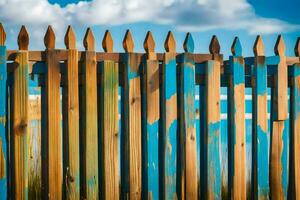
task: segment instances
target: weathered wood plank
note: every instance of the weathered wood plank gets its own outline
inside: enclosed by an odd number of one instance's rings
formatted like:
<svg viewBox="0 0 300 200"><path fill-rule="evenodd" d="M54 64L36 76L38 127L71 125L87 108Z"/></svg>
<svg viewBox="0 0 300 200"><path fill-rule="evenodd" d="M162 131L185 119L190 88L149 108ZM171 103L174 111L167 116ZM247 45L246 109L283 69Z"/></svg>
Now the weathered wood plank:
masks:
<svg viewBox="0 0 300 200"><path fill-rule="evenodd" d="M122 172L121 170L122 176L122 198L137 199L141 199L142 182L141 173L142 169L141 168L142 161L141 160L141 143L142 139L141 128L141 81L140 70L142 62L140 57L137 54L133 53L132 54L134 46L130 31L127 31L123 42L123 46L126 52L127 53L122 54L124 75L123 74L122 107L122 111L121 115L122 119L122 143L121 147L122 155Z"/></svg>
<svg viewBox="0 0 300 200"><path fill-rule="evenodd" d="M221 199L221 175L220 152L220 148L219 144L220 140L220 61L208 61L205 66L206 75L205 78L205 89L204 117L204 135L203 140L204 150L202 159L204 159L203 174L201 174L201 179L204 183L203 184L203 190L201 187L201 198L208 199Z"/></svg>
<svg viewBox="0 0 300 200"><path fill-rule="evenodd" d="M46 103L46 113L42 113L42 118L46 118L46 127L43 127L43 129L47 135L47 146L42 148L47 148L46 162L42 162L43 167L47 168L46 173L47 179L42 178L45 182L43 185L47 191L45 195L49 197L49 199L61 199L62 191L62 161L61 157L62 151L62 139L60 123L61 123L60 110L60 67L59 62L56 58L55 50L49 50L47 54L47 68L46 83L45 87L46 91L45 97Z"/></svg>
<svg viewBox="0 0 300 200"><path fill-rule="evenodd" d="M12 193L15 199L28 199L28 145L29 124L28 115L28 105L29 107L28 99L29 91L28 86L29 88L28 80L29 76L28 69L28 34L24 26L22 26L18 38L18 42L20 50L16 57L15 64L15 68L13 80L12 99L12 120L13 156L13 182L14 188Z"/></svg>
<svg viewBox="0 0 300 200"><path fill-rule="evenodd" d="M76 48L76 41L75 34L72 28L69 25L65 38L65 42L68 50L67 51L68 57L65 63L66 67L66 72L64 78L64 85L62 94L63 96L63 140L64 161L63 167L64 177L64 194L66 199L80 199L80 184L79 161L79 96L78 73L78 51Z"/></svg>
<svg viewBox="0 0 300 200"><path fill-rule="evenodd" d="M147 53L145 55L143 61L142 88L142 199L159 199L159 145L159 120L160 116L159 105L159 66L156 55L154 51L155 45L151 32L149 31L144 42L144 48Z"/></svg>
<svg viewBox="0 0 300 200"><path fill-rule="evenodd" d="M179 121L180 129L179 138L180 148L180 185L181 189L179 198L184 199L198 199L198 193L197 158L196 140L195 105L195 66L194 57L192 53L194 52L194 43L192 37L190 33L188 33L185 40L184 45L185 53L179 56L179 67L178 65L179 73Z"/></svg>
<svg viewBox="0 0 300 200"><path fill-rule="evenodd" d="M99 199L99 194L98 167L98 143L97 102L97 68L94 37L91 29L88 29L85 36L84 43L86 50L85 54L85 58L82 64L83 84L80 93L80 117L81 115L80 124L81 154L82 155L81 164L81 198L92 199Z"/></svg>
<svg viewBox="0 0 300 200"><path fill-rule="evenodd" d="M292 82L293 82L291 90L291 110L290 114L291 132L291 144L292 146L290 147L291 151L292 159L292 163L291 170L292 170L290 178L292 179L293 185L293 189L291 192L291 198L296 199L300 199L300 169L299 171L300 165L300 134L299 136L300 130L300 64L296 64L292 66Z"/></svg>
<svg viewBox="0 0 300 200"><path fill-rule="evenodd" d="M28 114L28 80L29 76L28 71L28 51L20 51L17 57L15 62L17 66L14 73L13 94L13 123L13 135L14 173L14 197L17 199L28 199L28 140L27 138L29 133Z"/></svg>
<svg viewBox="0 0 300 200"><path fill-rule="evenodd" d="M7 167L8 157L7 144L8 140L6 136L7 131L6 127L7 123L6 118L7 120L7 76L6 55L6 51L5 40L6 36L5 32L1 23L0 24L0 78L0 191L1 195L0 199L4 199L3 200L7 199L8 187L8 172Z"/></svg>
<svg viewBox="0 0 300 200"><path fill-rule="evenodd" d="M141 100L140 75L139 71L141 60L134 54L129 53L123 55L128 61L124 63L124 71L123 96L122 94L123 102L122 100L123 111L121 115L122 119L123 126L122 135L125 138L122 138L124 144L122 149L123 153L122 157L124 160L122 168L125 170L122 174L124 182L121 184L123 189L122 196L130 197L130 199L141 199L141 187L142 183L141 176Z"/></svg>
<svg viewBox="0 0 300 200"><path fill-rule="evenodd" d="M229 146L229 183L230 187L229 191L231 198L239 200L246 199L246 150L245 119L245 69L244 60L241 53L241 45L238 38L236 38L233 44L233 56L230 56L230 69L231 76L230 76L228 100L229 100L229 127L229 139L230 137Z"/></svg>
<svg viewBox="0 0 300 200"><path fill-rule="evenodd" d="M118 114L119 116L118 107L118 84L119 80L118 75L118 64L113 61L108 61L100 62L101 80L100 91L99 98L100 96L99 103L100 110L99 115L100 137L101 158L100 162L102 171L99 173L102 173L101 188L102 199L119 199L119 182L120 178L119 167L119 153L118 149L119 145L119 121Z"/></svg>
<svg viewBox="0 0 300 200"><path fill-rule="evenodd" d="M162 199L178 199L177 192L176 193L177 185L177 133L178 129L177 124L177 85L176 72L176 44L172 33L169 32L165 43L165 47L167 52L164 54L164 58L162 68L162 78L161 76L162 83L160 91L161 99L160 101L162 105L161 108L161 114L160 114L163 126L161 135L162 141L162 152L159 156L163 156L162 171L161 175L162 181L162 186L161 195Z"/></svg>
<svg viewBox="0 0 300 200"><path fill-rule="evenodd" d="M42 193L44 199L53 199L57 200L62 199L63 174L62 165L62 139L61 124L60 101L60 64L57 58L57 51L53 48L55 48L55 36L51 26L49 26L45 36L44 40L46 47L46 57L47 73L45 77L45 87L43 91L42 98L44 108L42 108L42 117L43 125L42 130L44 131L44 135L42 137L42 146L43 150L42 155L42 187L44 191Z"/></svg>
<svg viewBox="0 0 300 200"><path fill-rule="evenodd" d="M267 71L266 60L264 54L264 49L261 37L258 36L254 47L255 57L255 62L253 70L253 87L252 91L253 101L252 105L253 105L252 113L253 119L253 136L252 159L253 163L252 170L252 180L253 184L252 189L253 190L252 194L254 199L269 199L269 156L267 152L269 152L269 145L267 133L268 129L268 122L267 99Z"/></svg>
<svg viewBox="0 0 300 200"><path fill-rule="evenodd" d="M99 115L98 121L99 127L100 148L99 152L100 152L100 181L100 198L105 199L119 199L120 192L119 189L120 174L119 171L119 123L118 96L119 76L118 63L111 60L107 60L100 63L100 87L98 87L98 106L98 117ZM111 53L113 50L113 42L112 37L109 31L106 31L102 42L102 45L105 51Z"/></svg>
<svg viewBox="0 0 300 200"><path fill-rule="evenodd" d="M201 157L204 166L202 165L204 169L201 177L203 189L201 187L201 198L208 199L221 199L221 175L220 152L220 109L220 104L221 70L221 64L218 59L220 55L220 46L217 37L213 35L209 48L210 52L213 56L214 60L209 61L205 63L205 83L204 94L205 96L203 113L204 111L204 128L204 134L202 142L204 151Z"/></svg>
<svg viewBox="0 0 300 200"><path fill-rule="evenodd" d="M288 71L286 63L285 50L285 45L281 36L279 36L274 49L279 61L274 77L274 87L272 88L271 101L271 134L270 138L271 142L270 151L270 197L273 199L287 199L288 181L288 162L289 142L288 115L288 75Z"/></svg>

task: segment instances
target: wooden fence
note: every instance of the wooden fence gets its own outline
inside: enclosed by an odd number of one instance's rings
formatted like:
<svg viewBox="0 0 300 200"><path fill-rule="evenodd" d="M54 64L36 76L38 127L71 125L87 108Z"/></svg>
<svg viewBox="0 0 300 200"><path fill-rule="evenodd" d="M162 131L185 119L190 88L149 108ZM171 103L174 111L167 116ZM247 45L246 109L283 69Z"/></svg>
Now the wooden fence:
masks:
<svg viewBox="0 0 300 200"><path fill-rule="evenodd" d="M55 35L50 25L44 39L46 51L28 51L29 38L26 28L22 26L18 38L19 50L7 50L5 44L5 33L1 24L0 33L0 199L185 199L300 199L300 38L295 45L295 57L285 57L285 43L280 35L275 46L275 56L265 56L262 38L258 36L254 45L254 57L243 57L240 40L236 37L231 48L232 54L227 61L223 59L217 37L213 36L207 54L194 53L194 44L192 35L188 33L183 45L184 53L176 53L176 44L173 35L169 31L165 44L166 53L155 53L155 43L151 33L148 33L144 42L145 53L134 53L134 42L128 30L123 41L124 53L113 53L113 39L107 30L102 43L105 52L95 52L95 42L92 30L88 29L83 41L85 51L77 51L75 34L72 27L68 28L65 38L66 50L55 49Z"/></svg>

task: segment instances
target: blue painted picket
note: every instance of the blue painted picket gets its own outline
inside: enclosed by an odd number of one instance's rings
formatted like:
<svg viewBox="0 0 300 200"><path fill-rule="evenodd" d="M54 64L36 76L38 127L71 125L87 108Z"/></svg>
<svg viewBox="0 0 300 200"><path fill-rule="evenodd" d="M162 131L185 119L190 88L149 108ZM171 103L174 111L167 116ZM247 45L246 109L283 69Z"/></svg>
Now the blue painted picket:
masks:
<svg viewBox="0 0 300 200"><path fill-rule="evenodd" d="M6 115L7 103L7 79L6 58L6 46L0 46L0 195L0 199L4 199L3 200L7 199L7 187L8 181L7 177L8 171L7 161L8 161L7 145L7 141L8 141L6 136L7 132L6 125L7 113Z"/></svg>
<svg viewBox="0 0 300 200"><path fill-rule="evenodd" d="M231 79L229 83L228 91L228 107L229 105L228 114L228 121L229 139L228 143L229 149L229 168L229 196L235 199L246 199L246 161L245 118L245 69L244 60L242 56L242 48L239 40L236 36L232 48L233 56L230 56L229 61L229 72Z"/></svg>
<svg viewBox="0 0 300 200"><path fill-rule="evenodd" d="M156 54L154 51L154 46L155 46L151 32L148 32L144 44L146 47L145 49L147 53L143 61L142 92L142 159L142 169L143 167L142 175L143 183L142 199L159 199L159 130L160 108L159 104L160 100L159 97L160 93L159 86L159 64L156 58Z"/></svg>
<svg viewBox="0 0 300 200"><path fill-rule="evenodd" d="M184 47L185 53L179 55L178 61L179 65L178 67L179 75L178 85L179 97L179 111L178 115L179 119L179 138L180 148L179 152L180 156L180 161L179 166L181 182L179 194L179 198L196 199L198 195L197 156L197 149L196 126L195 121L196 123L195 96L195 63L193 54L194 50L194 42L191 34L188 32L184 43Z"/></svg>
<svg viewBox="0 0 300 200"><path fill-rule="evenodd" d="M177 133L178 129L177 116L177 83L175 78L176 76L176 58L175 47L172 49L166 49L169 51L164 54L162 69L162 75L161 98L162 105L161 108L162 129L161 138L162 144L161 159L162 165L161 169L162 173L161 178L162 187L161 198L166 199L172 199L177 198L177 170L178 172L177 163ZM171 32L169 32L166 42L167 46L170 43L176 43Z"/></svg>
<svg viewBox="0 0 300 200"><path fill-rule="evenodd" d="M262 41L260 37L258 37L256 43L258 49L256 54L255 61L253 69L253 75L255 82L254 82L252 99L253 97L253 113L252 117L253 123L253 143L252 156L253 164L252 168L253 172L253 184L252 188L253 192L253 199L269 199L269 152L268 119L267 96L268 96L267 87L267 68L266 61L263 50L258 48L263 48Z"/></svg>

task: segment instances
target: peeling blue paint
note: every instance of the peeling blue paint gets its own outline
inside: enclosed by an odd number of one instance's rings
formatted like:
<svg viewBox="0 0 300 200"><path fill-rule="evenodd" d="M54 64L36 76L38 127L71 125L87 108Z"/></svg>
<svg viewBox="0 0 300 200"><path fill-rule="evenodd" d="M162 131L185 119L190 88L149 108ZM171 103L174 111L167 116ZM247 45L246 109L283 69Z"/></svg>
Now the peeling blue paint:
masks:
<svg viewBox="0 0 300 200"><path fill-rule="evenodd" d="M258 117L261 113L260 111L262 108L257 107L260 95L261 96L267 95L267 68L264 56L256 58L256 64L253 68L253 75L255 78L255 87L253 87L253 112L252 110L253 116L253 144L252 151L253 167L252 171L253 179L253 189L254 193L253 199L259 199L261 198L268 199L269 195L269 143L268 134L261 126L258 121ZM267 117L266 115L262 117ZM267 101L266 104L267 107Z"/></svg>

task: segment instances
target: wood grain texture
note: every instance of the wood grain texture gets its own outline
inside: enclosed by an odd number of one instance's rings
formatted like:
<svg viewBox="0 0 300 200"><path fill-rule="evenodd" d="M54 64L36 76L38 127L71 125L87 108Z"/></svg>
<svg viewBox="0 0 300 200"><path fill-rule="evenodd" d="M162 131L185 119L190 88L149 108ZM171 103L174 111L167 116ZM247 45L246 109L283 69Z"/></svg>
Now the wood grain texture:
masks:
<svg viewBox="0 0 300 200"><path fill-rule="evenodd" d="M28 69L28 52L21 50L18 55L15 61L16 68L14 72L13 89L13 97L12 101L13 107L13 114L12 112L13 120L12 122L13 126L13 153L14 159L13 172L14 180L13 184L14 186L14 190L13 194L15 199L28 199L28 137L29 131L28 108L28 97L29 93L28 76L29 76Z"/></svg>
<svg viewBox="0 0 300 200"><path fill-rule="evenodd" d="M229 155L230 162L229 169L229 184L231 188L229 192L232 199L241 200L246 198L246 144L245 121L245 79L244 75L245 71L244 61L243 57L231 56L230 59L230 66L231 78L229 88L229 95L228 93L230 110L229 111L229 132L231 140L229 143L230 144ZM237 50L234 54L239 54Z"/></svg>
<svg viewBox="0 0 300 200"><path fill-rule="evenodd" d="M252 165L252 177L253 183L252 190L253 198L257 199L264 199L268 198L269 194L269 155L265 153L269 151L269 145L267 133L268 129L268 122L267 99L267 69L265 60L265 56L256 56L255 59L253 79L252 81L253 87L252 91L253 99L252 107L253 117L253 132Z"/></svg>
<svg viewBox="0 0 300 200"><path fill-rule="evenodd" d="M101 182L100 191L102 195L101 198L106 199L119 199L120 192L119 189L120 174L119 171L119 124L118 97L118 91L119 77L118 64L113 61L108 60L100 63L101 79L99 98L99 103L100 111L98 115L99 116L100 136L100 150L101 154L100 159L100 163L102 171L99 173L102 173L101 178Z"/></svg>
<svg viewBox="0 0 300 200"><path fill-rule="evenodd" d="M81 198L92 199L98 199L99 197L98 165L98 137L97 98L97 70L96 55L94 51L87 50L85 54L85 59L82 65L83 83L80 93L80 138L81 141L80 146L82 147L81 152L82 157L81 162ZM94 45L87 43L90 47Z"/></svg>
<svg viewBox="0 0 300 200"><path fill-rule="evenodd" d="M0 45L1 43L0 50L0 144L0 188L1 198L6 199L7 199L8 187L8 172L7 168L8 156L8 143L7 145L8 139L6 134L7 122L7 76L6 55L6 46L4 46L5 38L5 36L2 25L0 23Z"/></svg>
<svg viewBox="0 0 300 200"><path fill-rule="evenodd" d="M276 120L284 120L288 119L288 68L286 60L285 51L285 45L282 37L280 36L279 36L276 43L274 50L280 61L277 67L277 71L276 72L274 81L275 85L275 93L273 101L275 110L274 113L273 119Z"/></svg>
<svg viewBox="0 0 300 200"><path fill-rule="evenodd" d="M66 199L80 199L80 184L79 161L79 96L78 73L78 51L75 49L68 49L68 59L65 63L66 69L66 73L63 81L65 83L62 91L63 99L63 139L64 164L63 168L64 176L64 194ZM74 43L69 40L67 47L71 47L75 48Z"/></svg>
<svg viewBox="0 0 300 200"><path fill-rule="evenodd" d="M154 52L154 48L155 44L150 32L148 32L148 40L146 36L144 45L147 55L143 61L143 69L144 73L142 77L142 144L142 179L143 183L142 199L159 199L159 120L160 116L159 85L159 65L156 59L156 55Z"/></svg>
<svg viewBox="0 0 300 200"><path fill-rule="evenodd" d="M204 189L201 188L201 198L208 199L221 199L221 178L220 151L219 141L220 139L220 84L220 61L208 61L205 65L205 95L204 132L204 147L205 151L203 155L204 165L203 178L201 174L201 176L204 182Z"/></svg>
<svg viewBox="0 0 300 200"><path fill-rule="evenodd" d="M178 180L177 179L177 133L178 129L177 124L177 80L175 79L177 71L176 66L176 53L174 53L174 47L172 41L171 44L167 44L168 46L168 52L164 54L164 59L162 69L162 83L160 92L161 96L161 118L163 126L162 134L163 152L159 155L163 155L163 167L161 176L163 185L161 186L162 188L161 193L162 199L178 199L177 192L176 192Z"/></svg>
<svg viewBox="0 0 300 200"><path fill-rule="evenodd" d="M53 199L57 200L62 199L63 174L62 157L62 138L61 123L60 100L60 64L57 58L57 53L55 49L47 49L47 73L45 79L45 84L44 93L42 97L44 102L44 108L42 108L42 118L43 124L42 128L45 134L42 140L43 155L42 156L42 163L43 167L42 172L42 186L43 190L42 194L44 199Z"/></svg>
<svg viewBox="0 0 300 200"><path fill-rule="evenodd" d="M141 130L141 88L140 67L141 61L137 54L130 53L126 53L122 55L124 60L124 78L122 94L122 139L122 143L121 147L122 157L121 163L122 167L121 171L122 177L122 181L121 185L122 189L122 198L137 199L141 199L142 182L141 175L141 140L142 135Z"/></svg>

